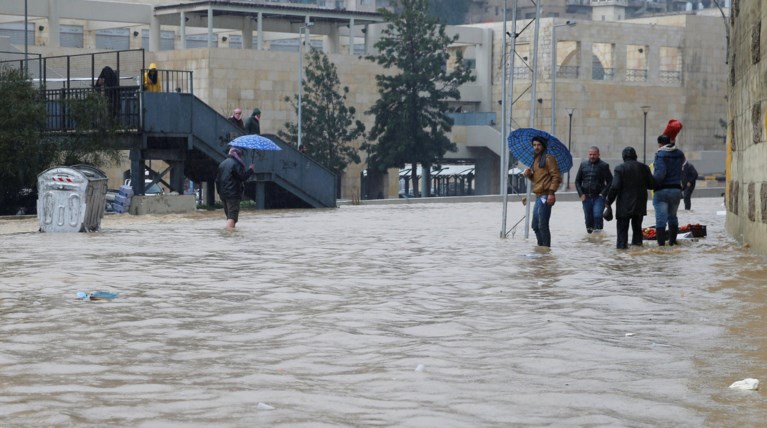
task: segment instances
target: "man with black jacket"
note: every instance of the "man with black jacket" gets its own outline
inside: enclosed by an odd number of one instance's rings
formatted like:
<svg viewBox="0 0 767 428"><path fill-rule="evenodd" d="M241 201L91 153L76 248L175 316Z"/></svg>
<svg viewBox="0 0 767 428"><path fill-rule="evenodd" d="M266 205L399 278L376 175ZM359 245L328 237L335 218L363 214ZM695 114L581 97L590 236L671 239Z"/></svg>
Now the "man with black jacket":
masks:
<svg viewBox="0 0 767 428"><path fill-rule="evenodd" d="M695 189L698 173L694 166L685 158L682 168L682 187L684 206L684 210L691 210L691 196Z"/></svg>
<svg viewBox="0 0 767 428"><path fill-rule="evenodd" d="M605 204L605 197L610 187L612 179L612 175L608 164L600 159L600 152L598 147L594 146L589 148L588 159L582 162L575 178L575 186L582 203L587 231L589 234L593 231L601 232L603 228L603 221L602 214Z"/></svg>
<svg viewBox="0 0 767 428"><path fill-rule="evenodd" d="M226 229L234 229L237 222L240 209L240 204L244 188L244 183L254 172L254 166L252 163L247 171L243 159L243 150L239 148L231 147L228 153L229 156L219 164L216 180L216 189L222 201L227 219Z"/></svg>
<svg viewBox="0 0 767 428"><path fill-rule="evenodd" d="M648 166L637 161L637 155L634 147L626 147L622 153L623 163L614 168L614 175L607 196L606 203L608 207L617 199L615 214L617 225L617 249L628 249L628 229L630 223L632 230L632 238L631 245L641 246L643 241L642 228L643 217L648 213L646 209L648 197L647 191L653 188L653 176Z"/></svg>

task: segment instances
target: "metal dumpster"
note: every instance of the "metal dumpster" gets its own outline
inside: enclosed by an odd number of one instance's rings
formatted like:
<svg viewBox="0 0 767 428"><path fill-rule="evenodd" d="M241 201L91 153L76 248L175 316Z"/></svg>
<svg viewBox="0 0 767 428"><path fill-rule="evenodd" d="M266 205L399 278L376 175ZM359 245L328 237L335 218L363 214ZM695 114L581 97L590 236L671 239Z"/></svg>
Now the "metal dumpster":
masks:
<svg viewBox="0 0 767 428"><path fill-rule="evenodd" d="M92 166L86 165L76 165L69 167L57 167L51 168L38 175L38 195L37 208L40 231L45 232L88 232L98 230L105 211L105 202L108 180L104 172Z"/></svg>

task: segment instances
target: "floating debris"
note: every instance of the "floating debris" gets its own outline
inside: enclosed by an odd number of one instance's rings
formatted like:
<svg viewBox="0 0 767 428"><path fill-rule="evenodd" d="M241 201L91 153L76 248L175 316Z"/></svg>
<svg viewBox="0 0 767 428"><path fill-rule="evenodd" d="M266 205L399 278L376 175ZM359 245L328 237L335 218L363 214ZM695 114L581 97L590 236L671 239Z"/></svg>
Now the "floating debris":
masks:
<svg viewBox="0 0 767 428"><path fill-rule="evenodd" d="M89 293L81 291L76 291L76 298L80 300L86 301L97 300L111 300L118 297L119 293L112 292L106 291L96 291Z"/></svg>
<svg viewBox="0 0 767 428"><path fill-rule="evenodd" d="M736 381L728 387L732 389L749 390L758 390L759 386L759 380L752 378L747 378L740 381Z"/></svg>

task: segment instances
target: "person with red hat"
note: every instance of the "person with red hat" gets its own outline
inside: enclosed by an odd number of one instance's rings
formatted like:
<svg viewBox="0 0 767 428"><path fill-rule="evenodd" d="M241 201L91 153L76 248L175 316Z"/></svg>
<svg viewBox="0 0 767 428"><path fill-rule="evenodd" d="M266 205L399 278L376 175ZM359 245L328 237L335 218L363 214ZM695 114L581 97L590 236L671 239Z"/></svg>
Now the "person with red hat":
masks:
<svg viewBox="0 0 767 428"><path fill-rule="evenodd" d="M684 153L675 146L676 137L682 129L682 124L677 120L671 119L664 130L664 134L658 137L658 149L655 155L653 176L655 187L653 199L653 205L655 209L656 223L656 238L659 246L664 246L667 238L670 246L676 245L676 240L679 226L677 212L682 196L682 167L685 157ZM668 234L665 228L668 224Z"/></svg>

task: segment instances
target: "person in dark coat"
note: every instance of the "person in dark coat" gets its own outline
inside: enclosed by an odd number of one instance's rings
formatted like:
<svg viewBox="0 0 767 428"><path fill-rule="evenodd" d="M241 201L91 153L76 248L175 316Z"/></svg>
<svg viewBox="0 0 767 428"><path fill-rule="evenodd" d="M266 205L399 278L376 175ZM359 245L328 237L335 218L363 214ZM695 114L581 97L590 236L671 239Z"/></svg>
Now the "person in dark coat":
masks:
<svg viewBox="0 0 767 428"><path fill-rule="evenodd" d="M647 214L647 202L648 196L647 192L653 188L653 177L649 167L637 161L637 155L635 149L629 146L624 149L622 153L623 163L615 167L612 182L607 194L606 205L610 206L613 201L617 201L615 215L617 226L617 249L628 249L628 230L630 224L632 229L632 238L631 245L641 246L643 241L642 228L643 217Z"/></svg>
<svg viewBox="0 0 767 428"><path fill-rule="evenodd" d="M250 135L254 134L261 135L260 124L261 112L259 108L254 108L251 114L247 119L245 123L245 133Z"/></svg>
<svg viewBox="0 0 767 428"><path fill-rule="evenodd" d="M101 71L94 86L98 91L102 91L107 98L110 115L113 118L117 116L120 110L119 84L119 80L114 70L110 66L105 66Z"/></svg>
<svg viewBox="0 0 767 428"><path fill-rule="evenodd" d="M592 145L588 152L588 158L581 163L575 178L575 185L583 207L586 228L588 233L597 232L601 232L603 228L603 220L602 215L605 205L605 197L610 187L612 179L612 175L608 164L600 159L600 152L598 147Z"/></svg>
<svg viewBox="0 0 767 428"><path fill-rule="evenodd" d="M252 163L246 172L244 161L242 160L243 150L239 148L231 148L226 159L219 164L216 180L216 189L222 201L227 219L226 229L234 229L237 222L240 208L240 203L244 188L244 182L254 173L254 166Z"/></svg>
<svg viewBox="0 0 767 428"><path fill-rule="evenodd" d="M682 168L682 187L684 206L684 210L691 210L691 196L695 189L698 173L694 166L685 159Z"/></svg>

